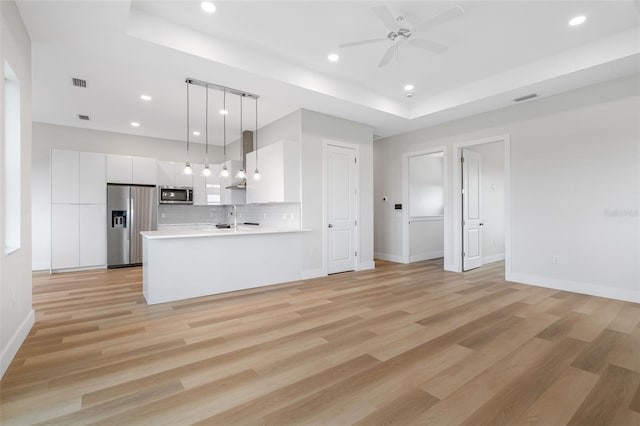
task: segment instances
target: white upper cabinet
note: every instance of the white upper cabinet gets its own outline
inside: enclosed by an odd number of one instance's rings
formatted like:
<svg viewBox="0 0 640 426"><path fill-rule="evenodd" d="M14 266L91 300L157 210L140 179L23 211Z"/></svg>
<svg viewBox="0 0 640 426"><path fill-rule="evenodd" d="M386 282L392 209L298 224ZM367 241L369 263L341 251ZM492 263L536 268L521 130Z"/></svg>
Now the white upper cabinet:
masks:
<svg viewBox="0 0 640 426"><path fill-rule="evenodd" d="M258 166L261 176L260 180L253 180L253 172L256 167L256 152L247 154L247 166L248 172L246 203L300 202L300 167L299 146L298 142L282 140L259 149L257 153L258 159Z"/></svg>
<svg viewBox="0 0 640 426"><path fill-rule="evenodd" d="M193 184L193 197L194 205L206 205L206 179L203 175L204 165L195 163L192 166L193 172L192 176Z"/></svg>
<svg viewBox="0 0 640 426"><path fill-rule="evenodd" d="M133 158L130 156L108 154L106 159L107 181L109 183L113 183L132 184L132 172Z"/></svg>
<svg viewBox="0 0 640 426"><path fill-rule="evenodd" d="M185 174L184 171L185 163L173 162L174 176L174 186L181 187L193 187L193 173L190 175Z"/></svg>
<svg viewBox="0 0 640 426"><path fill-rule="evenodd" d="M151 185L156 185L158 180L156 158L140 157L133 156L132 159L132 184Z"/></svg>
<svg viewBox="0 0 640 426"><path fill-rule="evenodd" d="M79 202L82 204L106 204L106 158L105 154L99 153L79 152Z"/></svg>
<svg viewBox="0 0 640 426"><path fill-rule="evenodd" d="M174 186L174 179L173 175L174 163L167 161L157 161L157 180L159 186Z"/></svg>
<svg viewBox="0 0 640 426"><path fill-rule="evenodd" d="M205 178L205 182L206 202L209 205L217 205L221 204L221 180L220 176L221 164L211 164L210 167L211 172L210 176Z"/></svg>
<svg viewBox="0 0 640 426"><path fill-rule="evenodd" d="M79 178L80 174L79 167L79 152L75 151L59 150L55 149L51 151L51 202L55 204L66 203L79 203Z"/></svg>
<svg viewBox="0 0 640 426"><path fill-rule="evenodd" d="M194 187L194 177L196 174L196 170L190 175L186 175L184 172L185 163L180 162L158 161L157 166L158 186ZM192 163L192 169L194 166Z"/></svg>

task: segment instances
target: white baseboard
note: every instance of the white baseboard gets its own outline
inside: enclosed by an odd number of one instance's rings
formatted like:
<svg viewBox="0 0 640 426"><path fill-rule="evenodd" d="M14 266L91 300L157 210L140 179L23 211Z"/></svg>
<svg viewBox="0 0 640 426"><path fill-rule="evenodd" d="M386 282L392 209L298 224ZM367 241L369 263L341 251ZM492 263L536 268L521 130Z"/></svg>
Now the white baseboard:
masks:
<svg viewBox="0 0 640 426"><path fill-rule="evenodd" d="M411 255L410 260L410 262L415 262L433 259L440 258L444 256L444 251L442 250L437 250L439 251L434 251Z"/></svg>
<svg viewBox="0 0 640 426"><path fill-rule="evenodd" d="M361 271L366 270L375 269L375 262L373 261L369 261L367 262L363 262L357 265L357 271Z"/></svg>
<svg viewBox="0 0 640 426"><path fill-rule="evenodd" d="M15 332L10 339L6 347L2 351L0 355L0 377L1 379L29 333L35 321L35 314L32 308L29 313Z"/></svg>
<svg viewBox="0 0 640 426"><path fill-rule="evenodd" d="M376 253L378 252L374 253L374 258L377 259L391 262L400 263L405 263L403 258L400 256L383 253Z"/></svg>
<svg viewBox="0 0 640 426"><path fill-rule="evenodd" d="M32 265L32 271L40 271L49 270L50 268L50 264L47 262L33 262Z"/></svg>
<svg viewBox="0 0 640 426"><path fill-rule="evenodd" d="M497 254L483 257L482 260L483 264L487 264L502 261L506 260L505 259L505 254L503 253L499 253L501 254Z"/></svg>
<svg viewBox="0 0 640 426"><path fill-rule="evenodd" d="M67 268L55 269L51 270L52 274L58 273L73 272L77 272L94 270L107 269L107 265L96 265L94 266L81 267L73 268Z"/></svg>
<svg viewBox="0 0 640 426"><path fill-rule="evenodd" d="M508 273L505 280L509 281L566 291L619 300L627 301L636 303L640 303L640 291L608 287L594 284L544 277L515 273Z"/></svg>
<svg viewBox="0 0 640 426"><path fill-rule="evenodd" d="M314 269L312 270L303 270L301 276L302 279L304 280L322 277L327 276L327 275L323 269Z"/></svg>

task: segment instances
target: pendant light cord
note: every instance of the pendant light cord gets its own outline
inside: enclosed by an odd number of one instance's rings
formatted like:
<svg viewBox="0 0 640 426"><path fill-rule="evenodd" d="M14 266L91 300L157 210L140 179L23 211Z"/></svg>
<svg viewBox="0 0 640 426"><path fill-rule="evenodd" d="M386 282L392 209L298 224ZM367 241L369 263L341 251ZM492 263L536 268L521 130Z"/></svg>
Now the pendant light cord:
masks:
<svg viewBox="0 0 640 426"><path fill-rule="evenodd" d="M189 106L190 108L189 96L189 88L190 84L189 80L186 80L186 98L187 106L186 104L187 121L186 125L187 131L187 161L189 161L189 157L190 131L190 127L189 129L190 123L189 123L190 115Z"/></svg>
<svg viewBox="0 0 640 426"><path fill-rule="evenodd" d="M243 163L242 169L244 169L245 160L244 153L243 129L243 96L241 95L239 96L240 100L240 141L241 155L242 165Z"/></svg>
<svg viewBox="0 0 640 426"><path fill-rule="evenodd" d="M224 161L226 161L226 119L227 113L223 114L223 153ZM223 111L226 111L226 90L224 90L223 93Z"/></svg>
<svg viewBox="0 0 640 426"><path fill-rule="evenodd" d="M209 91L208 86L205 87L206 93L205 118L205 165L208 166L208 114L209 98L208 93Z"/></svg>
<svg viewBox="0 0 640 426"><path fill-rule="evenodd" d="M258 168L258 98L255 98L255 153L256 167L256 171Z"/></svg>

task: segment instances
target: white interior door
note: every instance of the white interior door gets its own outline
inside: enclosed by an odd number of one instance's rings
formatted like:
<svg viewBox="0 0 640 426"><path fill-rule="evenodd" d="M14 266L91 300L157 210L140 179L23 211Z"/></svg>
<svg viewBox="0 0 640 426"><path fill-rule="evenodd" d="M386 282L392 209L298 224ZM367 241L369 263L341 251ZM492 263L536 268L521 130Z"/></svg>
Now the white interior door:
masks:
<svg viewBox="0 0 640 426"><path fill-rule="evenodd" d="M328 145L327 150L327 198L328 250L327 257L329 274L355 270L356 260L356 246L355 242L356 230L356 198L355 165L356 157L354 149L336 146Z"/></svg>
<svg viewBox="0 0 640 426"><path fill-rule="evenodd" d="M481 206L481 158L480 154L463 148L462 153L462 223L463 271L465 271L482 266L482 233Z"/></svg>

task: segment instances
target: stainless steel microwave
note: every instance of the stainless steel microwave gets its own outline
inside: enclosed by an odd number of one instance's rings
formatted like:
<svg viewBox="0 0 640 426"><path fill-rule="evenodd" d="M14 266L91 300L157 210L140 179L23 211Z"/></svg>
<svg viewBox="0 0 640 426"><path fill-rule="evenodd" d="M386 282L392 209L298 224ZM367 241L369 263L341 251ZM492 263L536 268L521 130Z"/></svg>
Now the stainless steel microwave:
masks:
<svg viewBox="0 0 640 426"><path fill-rule="evenodd" d="M158 195L159 204L193 204L193 187L182 187L164 186L160 186L159 189L159 197Z"/></svg>

